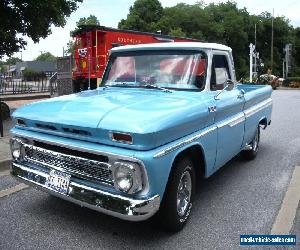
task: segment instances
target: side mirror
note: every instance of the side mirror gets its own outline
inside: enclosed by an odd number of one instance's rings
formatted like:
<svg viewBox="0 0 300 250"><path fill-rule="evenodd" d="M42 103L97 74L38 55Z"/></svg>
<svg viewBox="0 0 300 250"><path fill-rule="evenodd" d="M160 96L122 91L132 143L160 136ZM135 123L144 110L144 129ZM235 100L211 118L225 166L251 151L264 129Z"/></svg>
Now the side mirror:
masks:
<svg viewBox="0 0 300 250"><path fill-rule="evenodd" d="M224 89L225 90L231 91L234 87L234 82L232 80L228 79L227 78Z"/></svg>
<svg viewBox="0 0 300 250"><path fill-rule="evenodd" d="M234 86L234 82L232 80L228 79L227 79L225 83L225 87L214 97L215 100L219 100L219 95L225 91L226 90L230 91L233 90Z"/></svg>

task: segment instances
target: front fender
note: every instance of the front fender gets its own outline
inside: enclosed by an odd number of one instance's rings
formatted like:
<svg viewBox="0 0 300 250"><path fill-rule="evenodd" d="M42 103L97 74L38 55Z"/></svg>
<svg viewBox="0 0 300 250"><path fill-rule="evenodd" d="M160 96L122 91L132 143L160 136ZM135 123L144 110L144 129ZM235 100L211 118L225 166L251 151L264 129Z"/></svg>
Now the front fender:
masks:
<svg viewBox="0 0 300 250"><path fill-rule="evenodd" d="M142 152L143 151L136 152L135 157L143 161L146 167L149 181L149 186L152 194L156 193L163 197L167 182L172 169L172 167L177 156L187 149L195 145L200 146L204 160L204 165L205 177L209 176L216 170L214 169L215 163L216 154L217 138L217 129L215 126L211 126L202 130L160 147L154 150Z"/></svg>

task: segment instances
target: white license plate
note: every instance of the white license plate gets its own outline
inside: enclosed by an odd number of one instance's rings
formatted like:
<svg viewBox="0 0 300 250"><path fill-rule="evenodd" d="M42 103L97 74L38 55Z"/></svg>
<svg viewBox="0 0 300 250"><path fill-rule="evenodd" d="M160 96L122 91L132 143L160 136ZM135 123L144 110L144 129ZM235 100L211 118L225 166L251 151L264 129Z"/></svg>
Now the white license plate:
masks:
<svg viewBox="0 0 300 250"><path fill-rule="evenodd" d="M46 186L47 187L53 190L63 194L67 194L71 176L62 172L55 170L51 170L48 178L45 184Z"/></svg>

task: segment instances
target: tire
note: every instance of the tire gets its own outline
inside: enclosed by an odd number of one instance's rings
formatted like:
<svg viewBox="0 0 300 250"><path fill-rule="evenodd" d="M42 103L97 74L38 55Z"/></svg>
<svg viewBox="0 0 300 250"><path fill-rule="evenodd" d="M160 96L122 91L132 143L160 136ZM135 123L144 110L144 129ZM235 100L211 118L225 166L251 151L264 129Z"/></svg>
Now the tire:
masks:
<svg viewBox="0 0 300 250"><path fill-rule="evenodd" d="M164 197L157 218L159 223L162 228L168 231L176 232L181 230L185 225L189 217L191 210L194 196L195 188L195 172L193 164L191 160L187 158L180 158L175 164L169 178Z"/></svg>
<svg viewBox="0 0 300 250"><path fill-rule="evenodd" d="M256 156L258 152L260 139L260 127L258 126L254 137L250 144L251 145L251 149L247 150L243 150L241 153L241 156L246 160L251 160L255 159Z"/></svg>

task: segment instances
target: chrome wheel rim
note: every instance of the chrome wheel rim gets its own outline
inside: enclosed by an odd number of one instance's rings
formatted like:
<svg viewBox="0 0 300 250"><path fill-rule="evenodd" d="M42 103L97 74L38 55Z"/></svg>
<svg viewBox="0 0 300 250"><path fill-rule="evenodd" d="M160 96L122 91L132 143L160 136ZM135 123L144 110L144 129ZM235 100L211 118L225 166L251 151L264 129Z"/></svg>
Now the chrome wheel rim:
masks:
<svg viewBox="0 0 300 250"><path fill-rule="evenodd" d="M255 151L256 152L258 148L259 138L258 130L257 129L255 136L255 137L252 143L252 147L253 151Z"/></svg>
<svg viewBox="0 0 300 250"><path fill-rule="evenodd" d="M189 206L191 195L192 187L192 183L191 176L189 171L185 171L182 175L178 186L177 193L177 212L180 217L184 216Z"/></svg>

